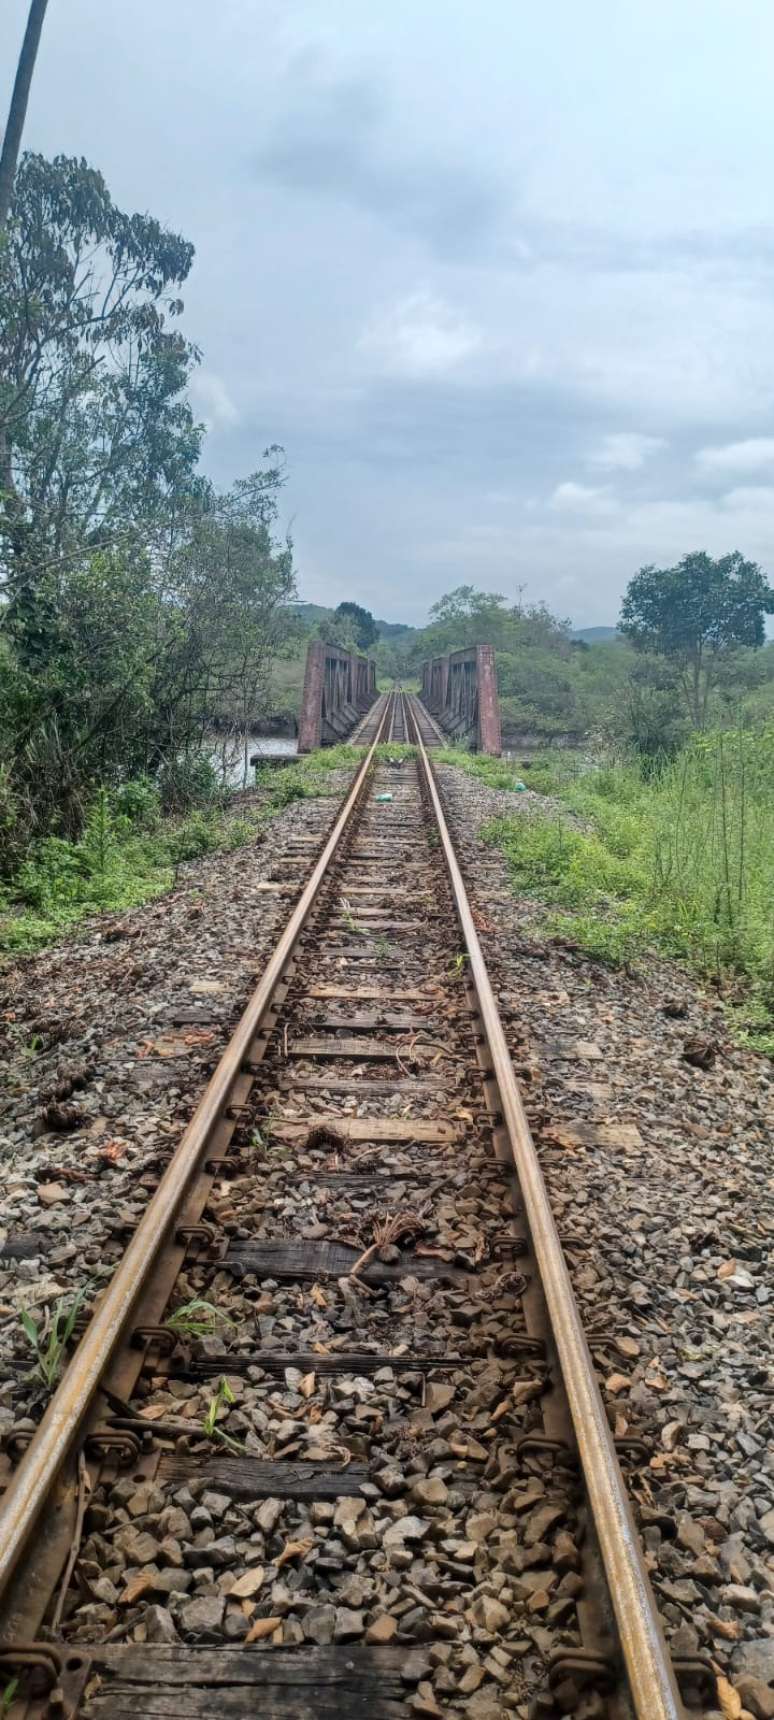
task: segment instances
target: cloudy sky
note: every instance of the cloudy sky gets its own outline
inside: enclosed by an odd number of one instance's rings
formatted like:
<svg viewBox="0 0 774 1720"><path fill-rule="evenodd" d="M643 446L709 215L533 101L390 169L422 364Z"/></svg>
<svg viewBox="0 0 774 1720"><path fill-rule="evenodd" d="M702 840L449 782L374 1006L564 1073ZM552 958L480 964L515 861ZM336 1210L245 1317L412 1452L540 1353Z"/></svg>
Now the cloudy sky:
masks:
<svg viewBox="0 0 774 1720"><path fill-rule="evenodd" d="M185 293L187 333L203 348L195 404L210 427L204 464L224 484L254 467L266 442L285 444L291 477L285 496L303 597L321 602L357 598L386 618L421 622L438 595L463 582L546 601L580 625L614 621L622 588L641 563L673 561L692 548L741 549L774 573L774 8L765 0L498 0L216 0L50 0L24 141L40 151L82 154L103 170L117 202L151 212L195 241L197 259ZM3 44L16 51L27 0L5 0ZM4 108L14 67L8 51L1 69Z"/></svg>

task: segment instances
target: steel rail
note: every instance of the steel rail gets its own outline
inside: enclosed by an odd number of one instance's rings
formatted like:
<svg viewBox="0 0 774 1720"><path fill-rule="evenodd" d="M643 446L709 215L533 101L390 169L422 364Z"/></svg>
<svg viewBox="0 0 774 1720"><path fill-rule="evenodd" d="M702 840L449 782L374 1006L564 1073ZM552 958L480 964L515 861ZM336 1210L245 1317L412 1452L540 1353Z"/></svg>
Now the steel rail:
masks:
<svg viewBox="0 0 774 1720"><path fill-rule="evenodd" d="M413 714L413 699L409 704L416 745L437 823L496 1080L572 1419L583 1476L605 1570L636 1720L683 1720L685 1714L641 1550L639 1538L546 1189L460 869L443 812L434 773Z"/></svg>
<svg viewBox="0 0 774 1720"><path fill-rule="evenodd" d="M356 807L391 707L388 699L378 729L331 832L281 936L159 1184L93 1317L0 1504L0 1595L4 1591L24 1551L58 1475L69 1454L110 1359L202 1157L211 1134L227 1104L231 1088L316 899L319 890Z"/></svg>

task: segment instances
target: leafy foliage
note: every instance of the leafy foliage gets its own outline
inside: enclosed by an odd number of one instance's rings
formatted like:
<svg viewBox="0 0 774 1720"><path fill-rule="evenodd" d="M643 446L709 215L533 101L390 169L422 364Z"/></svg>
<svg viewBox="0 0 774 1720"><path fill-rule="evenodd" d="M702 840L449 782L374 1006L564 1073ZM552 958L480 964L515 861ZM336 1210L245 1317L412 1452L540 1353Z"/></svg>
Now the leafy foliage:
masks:
<svg viewBox="0 0 774 1720"><path fill-rule="evenodd" d="M79 842L97 781L112 790L143 776L160 785L166 806L177 811L208 798L199 755L208 722L245 727L269 706L273 662L289 649L296 630L287 607L294 594L292 546L274 535L284 474L280 448L267 448L261 468L222 494L196 472L202 433L192 414L186 387L199 354L180 332L181 288L191 266L193 247L150 217L118 210L101 175L82 160L26 155L17 172L7 238L0 251L0 874L7 876L40 839Z"/></svg>
<svg viewBox="0 0 774 1720"><path fill-rule="evenodd" d="M339 604L334 612L334 617L343 621L353 636L358 649L365 651L377 640L379 630L372 613L354 602L346 601Z"/></svg>
<svg viewBox="0 0 774 1720"><path fill-rule="evenodd" d="M687 554L678 565L663 570L647 565L630 581L621 609L620 628L636 649L671 659L677 670L679 684L693 725L697 728L705 727L710 689L718 680L722 656L743 647L760 649L765 639L764 614L774 612L774 594L760 568L736 551L715 561L704 551Z"/></svg>
<svg viewBox="0 0 774 1720"><path fill-rule="evenodd" d="M605 959L625 960L648 948L682 958L716 982L735 1007L752 1043L760 1043L774 1022L774 933L769 906L774 895L774 725L758 731L736 729L696 735L677 757L654 775L631 763L581 768L565 755L553 755L530 774L530 784L561 803L533 814L505 815L491 822L485 835L507 854L515 887L560 912L555 927ZM496 762L465 758L464 768L488 780L487 768Z"/></svg>
<svg viewBox="0 0 774 1720"><path fill-rule="evenodd" d="M80 1289L68 1303L63 1297L58 1300L53 1311L47 1310L42 1319L38 1320L28 1311L22 1311L20 1317L22 1328L36 1359L36 1373L48 1390L52 1390L60 1375L68 1344L73 1334L78 1317L87 1295L87 1289Z"/></svg>

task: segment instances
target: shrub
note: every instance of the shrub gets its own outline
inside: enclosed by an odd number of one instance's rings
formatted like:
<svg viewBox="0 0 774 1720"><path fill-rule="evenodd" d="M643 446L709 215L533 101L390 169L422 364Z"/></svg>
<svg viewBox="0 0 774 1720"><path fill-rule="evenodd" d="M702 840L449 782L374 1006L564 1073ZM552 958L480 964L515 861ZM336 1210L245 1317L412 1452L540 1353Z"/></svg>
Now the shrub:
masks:
<svg viewBox="0 0 774 1720"><path fill-rule="evenodd" d="M126 782L119 787L115 795L115 805L118 812L129 820L132 825L145 829L152 830L158 826L161 812L161 797L158 785L149 776L141 776Z"/></svg>
<svg viewBox="0 0 774 1720"><path fill-rule="evenodd" d="M188 756L167 760L160 773L159 784L162 805L165 812L181 812L195 806L203 807L222 804L227 797L212 761L202 753L193 753Z"/></svg>

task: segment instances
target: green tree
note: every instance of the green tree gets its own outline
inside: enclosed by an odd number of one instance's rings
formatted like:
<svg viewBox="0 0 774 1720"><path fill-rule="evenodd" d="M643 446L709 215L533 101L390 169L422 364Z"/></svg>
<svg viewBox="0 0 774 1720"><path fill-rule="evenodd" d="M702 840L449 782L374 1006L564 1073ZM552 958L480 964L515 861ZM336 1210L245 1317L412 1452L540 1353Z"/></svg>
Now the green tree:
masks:
<svg viewBox="0 0 774 1720"><path fill-rule="evenodd" d="M379 635L379 630L371 612L351 601L346 601L339 604L334 612L334 617L347 625L359 649L365 651L375 642Z"/></svg>
<svg viewBox="0 0 774 1720"><path fill-rule="evenodd" d="M57 584L62 568L97 547L133 542L191 480L201 440L184 390L197 352L171 324L183 309L176 292L190 270L194 247L148 216L123 214L113 203L102 176L82 160L26 154L18 169L5 243L0 254L0 572L8 599L2 621L22 662L44 662L56 626Z"/></svg>
<svg viewBox="0 0 774 1720"><path fill-rule="evenodd" d="M699 730L705 726L710 692L720 679L725 658L742 647L760 648L765 640L764 614L774 612L774 593L760 567L736 551L716 560L703 551L690 553L676 566L663 569L645 565L630 581L621 608L620 629L637 651L660 655L672 662L692 725Z"/></svg>
<svg viewBox="0 0 774 1720"><path fill-rule="evenodd" d="M7 221L33 73L48 0L31 0L30 8L16 72L7 122L0 154L0 234L5 227Z"/></svg>

